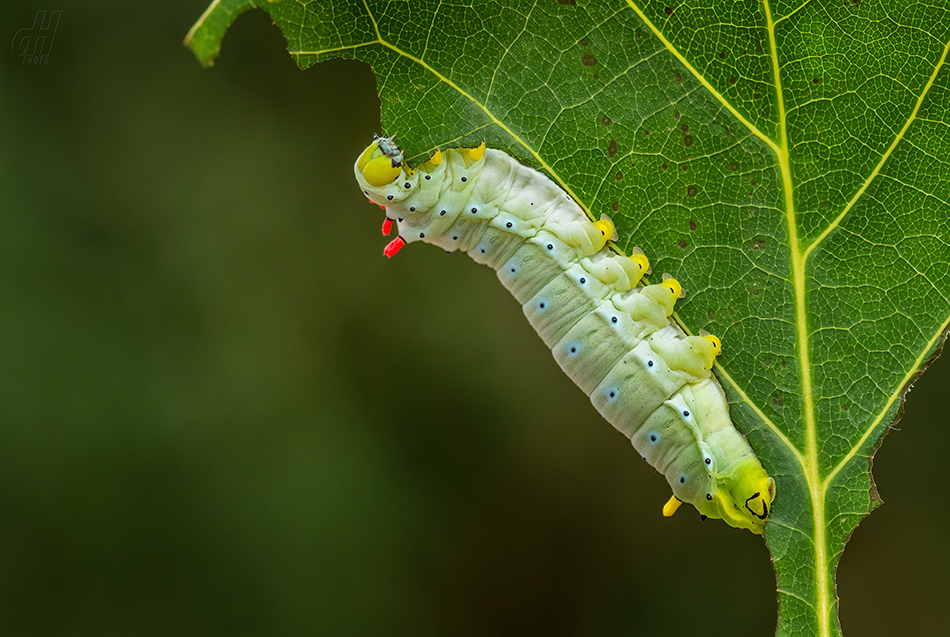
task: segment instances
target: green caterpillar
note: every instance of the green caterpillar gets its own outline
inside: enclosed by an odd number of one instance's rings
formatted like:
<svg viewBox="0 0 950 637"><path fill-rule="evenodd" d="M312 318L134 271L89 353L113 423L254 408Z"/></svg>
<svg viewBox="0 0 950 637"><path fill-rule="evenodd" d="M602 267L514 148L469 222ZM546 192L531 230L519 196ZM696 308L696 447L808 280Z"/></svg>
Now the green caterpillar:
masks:
<svg viewBox="0 0 950 637"><path fill-rule="evenodd" d="M647 461L666 476L674 494L662 511L670 517L684 501L696 507L702 518L721 518L732 526L762 534L776 488L744 437L732 424L723 391L710 371L721 347L719 339L712 335L688 336L670 319L675 301L684 295L679 282L665 274L660 284L641 286L640 282L650 269L648 258L638 249L630 256L618 255L605 246L609 239L616 239L614 227L608 217L592 223L575 201L548 178L502 152L481 147L440 150L416 168L410 168L392 138L378 138L359 157L354 167L356 178L368 199L386 209L383 233L387 235L397 219L398 235L383 252L391 258L407 243L421 241L452 251L460 250L496 270L499 279L523 307L528 320L549 347L560 366L589 397L597 410L626 437Z"/></svg>

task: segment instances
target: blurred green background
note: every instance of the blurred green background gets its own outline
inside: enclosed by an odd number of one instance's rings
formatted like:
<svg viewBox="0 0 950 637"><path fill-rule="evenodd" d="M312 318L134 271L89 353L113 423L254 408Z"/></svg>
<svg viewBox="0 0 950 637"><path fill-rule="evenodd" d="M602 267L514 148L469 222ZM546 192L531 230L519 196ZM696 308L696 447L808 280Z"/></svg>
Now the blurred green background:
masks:
<svg viewBox="0 0 950 637"><path fill-rule="evenodd" d="M138 8L127 2L22 2L0 9L0 35L8 41L43 8L63 11L48 64L31 67L6 48L0 65L0 629L6 635L677 635L768 635L774 630L776 603L768 552L759 538L683 512L668 521L658 515L669 489L563 375L492 272L463 257L412 246L390 262L381 256L380 211L366 202L353 181L351 163L380 127L373 74L363 63L336 61L300 72L265 13L256 10L237 20L214 70L204 70L180 42L208 0L182 0ZM843 628L850 635L945 634L944 608L950 591L950 522L942 492L950 437L944 399L950 364L940 360L913 392L899 431L890 434L873 467L886 506L861 524L842 560L838 581Z"/></svg>

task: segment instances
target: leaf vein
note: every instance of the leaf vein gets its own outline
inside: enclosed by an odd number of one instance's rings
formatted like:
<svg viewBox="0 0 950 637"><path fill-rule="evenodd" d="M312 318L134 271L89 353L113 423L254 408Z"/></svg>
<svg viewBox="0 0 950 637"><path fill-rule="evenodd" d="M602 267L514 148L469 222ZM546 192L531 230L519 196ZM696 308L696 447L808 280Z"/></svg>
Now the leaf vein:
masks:
<svg viewBox="0 0 950 637"><path fill-rule="evenodd" d="M405 51L384 39L379 30L378 24L369 7L366 0L362 0L381 45L417 64L432 74L440 81L445 83L460 95L469 100L485 113L492 123L508 134L515 142L526 150L561 188L567 192L585 211L590 216L590 212L584 203L572 190L569 186L540 155L537 150L530 145L519 135L490 111L486 105L423 60Z"/></svg>
<svg viewBox="0 0 950 637"><path fill-rule="evenodd" d="M892 143L868 177L852 197L841 212L815 240L805 251L803 255L803 261L808 259L817 246L821 244L824 240L842 221L876 178L898 144L904 137L911 124L915 119L925 98L934 84L937 74L944 65L950 48L950 40L944 47L941 57L935 65L932 73L914 108Z"/></svg>
<svg viewBox="0 0 950 637"><path fill-rule="evenodd" d="M741 114L693 65L689 63L684 55L675 47L632 0L627 0L628 5L661 42L664 46L686 69L692 75L707 89L714 98L718 101L746 128L770 147L774 152L779 153L778 145Z"/></svg>
<svg viewBox="0 0 950 637"><path fill-rule="evenodd" d="M858 441L853 445L851 449L827 475L822 483L822 491L826 492L832 480L843 468L849 462L855 457L858 457L858 452L861 447L878 427L891 407L904 393L905 388L918 373L924 360L931 352L941 338L945 338L950 330L950 315L948 315L941 328L930 340L916 360L914 364L891 394L890 398L874 420L866 429Z"/></svg>

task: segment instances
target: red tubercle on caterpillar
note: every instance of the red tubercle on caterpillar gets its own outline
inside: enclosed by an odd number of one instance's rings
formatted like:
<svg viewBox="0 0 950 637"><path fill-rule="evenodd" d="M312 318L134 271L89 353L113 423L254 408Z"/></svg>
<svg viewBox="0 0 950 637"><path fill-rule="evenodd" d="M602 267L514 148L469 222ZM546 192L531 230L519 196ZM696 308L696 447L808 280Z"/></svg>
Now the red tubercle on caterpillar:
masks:
<svg viewBox="0 0 950 637"><path fill-rule="evenodd" d="M406 244L405 240L400 237L395 237L386 247L383 252L384 256L391 258L397 254Z"/></svg>
<svg viewBox="0 0 950 637"><path fill-rule="evenodd" d="M382 226L382 234L387 237L391 232L392 226L394 221L388 217L384 219Z"/></svg>

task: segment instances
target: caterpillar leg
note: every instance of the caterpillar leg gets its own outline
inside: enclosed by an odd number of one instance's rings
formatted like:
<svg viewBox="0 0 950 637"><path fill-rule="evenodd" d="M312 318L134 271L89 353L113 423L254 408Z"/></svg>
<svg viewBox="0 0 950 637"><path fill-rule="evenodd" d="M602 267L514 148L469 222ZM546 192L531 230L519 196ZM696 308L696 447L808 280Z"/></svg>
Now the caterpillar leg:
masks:
<svg viewBox="0 0 950 637"><path fill-rule="evenodd" d="M553 223L548 224L550 231L565 243L578 249L582 256L588 257L600 251L615 234L614 226L609 219L604 218L596 222L582 221L574 221L564 225Z"/></svg>
<svg viewBox="0 0 950 637"><path fill-rule="evenodd" d="M386 246L383 253L387 258L391 258L397 254L406 244L405 240L400 237L396 237Z"/></svg>
<svg viewBox="0 0 950 637"><path fill-rule="evenodd" d="M582 259L581 263L588 271L605 284L611 285L619 292L626 292L638 284L649 268L649 263L645 255L635 254L631 256L610 255L595 261L587 258Z"/></svg>
<svg viewBox="0 0 950 637"><path fill-rule="evenodd" d="M670 307L674 304L676 300L680 299L685 297L685 292L679 282L670 275L664 272L660 285L666 287L670 291L672 300Z"/></svg>
<svg viewBox="0 0 950 637"><path fill-rule="evenodd" d="M443 156L441 150L437 149L433 155L425 162L428 168L433 169L441 164L443 160Z"/></svg>
<svg viewBox="0 0 950 637"><path fill-rule="evenodd" d="M619 235L615 227L610 218L605 215L601 215L601 218L593 224L600 229L604 237L608 240L616 241L619 239Z"/></svg>
<svg viewBox="0 0 950 637"><path fill-rule="evenodd" d="M670 517L675 514L675 513L683 503L683 502L674 495L670 499L664 506L662 512L664 517Z"/></svg>
<svg viewBox="0 0 950 637"><path fill-rule="evenodd" d="M655 337L650 340L651 347L663 356L670 368L683 371L696 376L702 377L707 375L721 349L718 338L708 334L704 336L687 336L683 338L661 338Z"/></svg>
<svg viewBox="0 0 950 637"><path fill-rule="evenodd" d="M478 147L463 149L459 149L461 150L467 166L471 166L471 164L482 159L486 149L486 145L485 141L483 141Z"/></svg>
<svg viewBox="0 0 950 637"><path fill-rule="evenodd" d="M676 300L683 297L685 293L679 283L668 274L664 274L662 283L648 286L631 292L625 295L617 301L617 307L628 312L635 321L646 321L655 325L659 329L669 324L669 318L672 314ZM637 259L636 253L631 259Z"/></svg>
<svg viewBox="0 0 950 637"><path fill-rule="evenodd" d="M634 321L648 323L659 329L669 325L669 317L672 313L675 299L673 299L667 286L658 284L649 286L636 290L632 290L627 294L617 300L616 304L618 308L628 313Z"/></svg>

